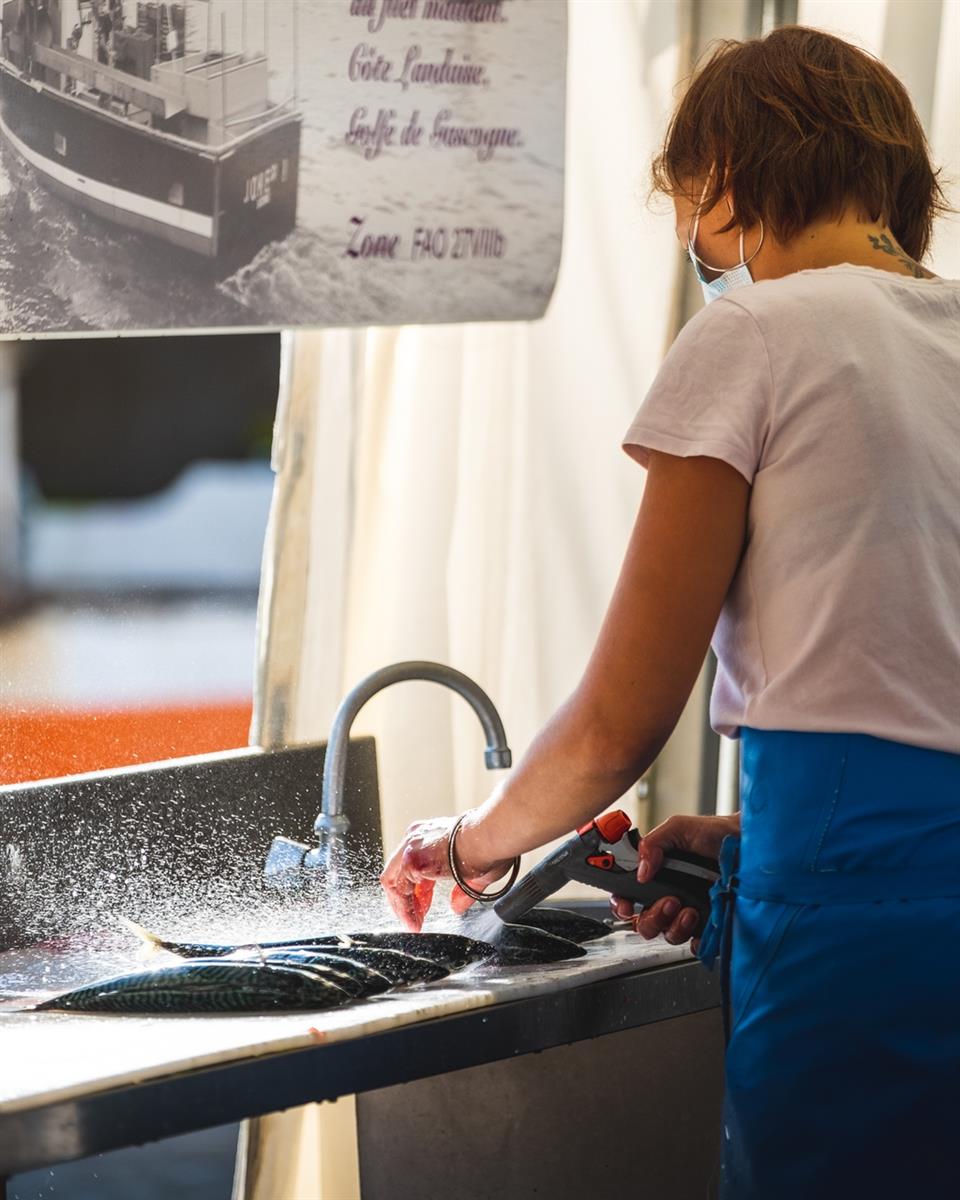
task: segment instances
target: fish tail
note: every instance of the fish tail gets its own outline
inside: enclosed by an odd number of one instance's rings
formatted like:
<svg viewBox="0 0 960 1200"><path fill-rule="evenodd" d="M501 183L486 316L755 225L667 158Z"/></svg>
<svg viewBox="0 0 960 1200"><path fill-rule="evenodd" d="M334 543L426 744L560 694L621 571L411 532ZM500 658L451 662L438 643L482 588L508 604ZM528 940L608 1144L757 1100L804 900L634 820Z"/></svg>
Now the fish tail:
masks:
<svg viewBox="0 0 960 1200"><path fill-rule="evenodd" d="M125 928L141 940L144 957L148 957L166 948L166 944L159 935L152 932L141 925L119 914L116 919Z"/></svg>

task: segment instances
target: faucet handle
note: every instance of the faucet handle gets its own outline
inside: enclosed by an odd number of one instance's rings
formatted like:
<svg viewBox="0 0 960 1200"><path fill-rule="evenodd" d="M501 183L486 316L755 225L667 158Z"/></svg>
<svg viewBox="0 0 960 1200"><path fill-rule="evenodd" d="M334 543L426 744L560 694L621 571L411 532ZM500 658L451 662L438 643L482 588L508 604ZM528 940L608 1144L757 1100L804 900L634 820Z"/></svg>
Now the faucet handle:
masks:
<svg viewBox="0 0 960 1200"><path fill-rule="evenodd" d="M273 840L266 859L263 875L264 882L267 886L281 890L293 890L302 884L302 872L305 858L310 850L308 846L278 835Z"/></svg>

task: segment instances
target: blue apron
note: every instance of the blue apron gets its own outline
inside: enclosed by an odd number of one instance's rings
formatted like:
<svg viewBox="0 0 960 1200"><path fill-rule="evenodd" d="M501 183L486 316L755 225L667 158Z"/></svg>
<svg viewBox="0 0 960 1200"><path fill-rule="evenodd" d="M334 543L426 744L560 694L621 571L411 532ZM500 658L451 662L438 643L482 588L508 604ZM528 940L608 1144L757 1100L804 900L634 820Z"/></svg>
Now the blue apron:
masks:
<svg viewBox="0 0 960 1200"><path fill-rule="evenodd" d="M741 837L726 840L700 956L709 967L719 957L726 984L729 1016L720 1200L933 1200L960 1195L960 919L960 756L857 734L741 730Z"/></svg>

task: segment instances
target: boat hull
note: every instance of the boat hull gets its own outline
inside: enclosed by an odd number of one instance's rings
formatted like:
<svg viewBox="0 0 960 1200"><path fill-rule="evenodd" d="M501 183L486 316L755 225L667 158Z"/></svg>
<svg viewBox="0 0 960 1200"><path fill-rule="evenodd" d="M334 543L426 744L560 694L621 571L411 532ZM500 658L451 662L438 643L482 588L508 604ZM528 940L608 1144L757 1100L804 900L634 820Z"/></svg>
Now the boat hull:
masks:
<svg viewBox="0 0 960 1200"><path fill-rule="evenodd" d="M204 147L144 126L21 75L12 64L0 60L0 130L12 146L38 173L50 190L104 220L150 236L203 257L232 263L247 261L266 243L286 237L296 222L301 117L288 111L221 147Z"/></svg>

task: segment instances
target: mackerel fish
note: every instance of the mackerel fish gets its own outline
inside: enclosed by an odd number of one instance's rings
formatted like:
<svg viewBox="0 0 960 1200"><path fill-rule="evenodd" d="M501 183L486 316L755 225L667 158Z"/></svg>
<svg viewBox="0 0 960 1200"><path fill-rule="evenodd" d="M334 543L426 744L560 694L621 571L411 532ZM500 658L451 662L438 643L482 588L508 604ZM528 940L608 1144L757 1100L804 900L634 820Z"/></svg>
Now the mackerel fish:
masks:
<svg viewBox="0 0 960 1200"><path fill-rule="evenodd" d="M330 1008L345 1004L350 998L347 992L330 980L294 967L277 964L202 959L97 981L52 998L35 1006L34 1011L61 1009L90 1012L163 1013L242 1012Z"/></svg>
<svg viewBox="0 0 960 1200"><path fill-rule="evenodd" d="M319 952L312 948L293 948L269 952L261 958L250 956L247 951L238 951L236 955L224 961L262 961L268 964L290 965L330 980L354 998L360 998L381 993L393 986L390 979L372 967L337 955Z"/></svg>
<svg viewBox="0 0 960 1200"><path fill-rule="evenodd" d="M345 946L338 946L335 952L337 956L369 967L383 975L394 985L434 982L444 978L451 972L438 962L388 948L353 944Z"/></svg>
<svg viewBox="0 0 960 1200"><path fill-rule="evenodd" d="M550 907L537 907L518 917L512 918L511 924L536 928L580 944L607 936L613 931L602 922L566 909Z"/></svg>
<svg viewBox="0 0 960 1200"><path fill-rule="evenodd" d="M582 946L570 940L536 928L508 923L497 933L493 956L488 960L492 965L503 966L528 965L558 961L585 956L586 952Z"/></svg>
<svg viewBox="0 0 960 1200"><path fill-rule="evenodd" d="M493 947L487 943L458 934L437 932L411 933L400 931L388 931L376 933L351 933L341 939L341 943L395 950L418 957L431 959L453 972L473 963L490 958L493 953Z"/></svg>
<svg viewBox="0 0 960 1200"><path fill-rule="evenodd" d="M488 958L493 952L492 947L481 941L451 933L409 933L401 931L365 932L303 936L279 940L253 940L245 943L223 944L168 940L125 918L120 918L123 925L153 949L164 950L184 958L217 958L244 952L244 957L255 956L260 952L293 949L326 949L338 953L347 946L361 946L399 951L421 958L429 958L451 971L458 970L470 963Z"/></svg>

